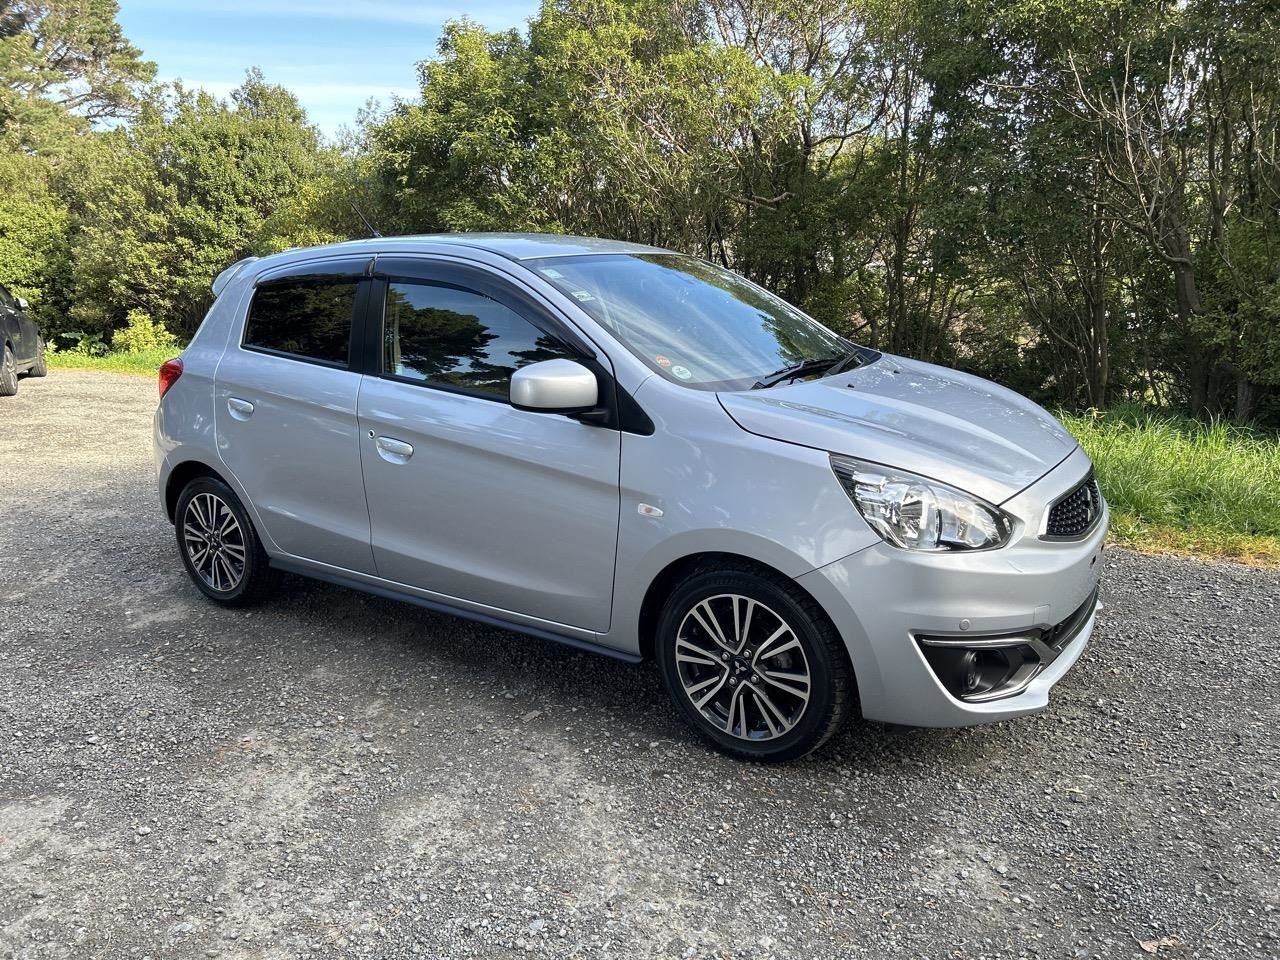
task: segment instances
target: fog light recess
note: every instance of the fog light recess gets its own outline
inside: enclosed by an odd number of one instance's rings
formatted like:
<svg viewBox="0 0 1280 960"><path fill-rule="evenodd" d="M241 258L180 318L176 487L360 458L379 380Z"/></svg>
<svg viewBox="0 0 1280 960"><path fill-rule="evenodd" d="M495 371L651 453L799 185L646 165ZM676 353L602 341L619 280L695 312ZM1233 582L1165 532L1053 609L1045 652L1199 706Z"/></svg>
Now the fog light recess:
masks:
<svg viewBox="0 0 1280 960"><path fill-rule="evenodd" d="M918 637L918 641L926 660L942 684L953 697L970 702L978 702L1016 695L1027 686L1044 664L1033 646L1033 638L1015 637L986 639L962 638Z"/></svg>

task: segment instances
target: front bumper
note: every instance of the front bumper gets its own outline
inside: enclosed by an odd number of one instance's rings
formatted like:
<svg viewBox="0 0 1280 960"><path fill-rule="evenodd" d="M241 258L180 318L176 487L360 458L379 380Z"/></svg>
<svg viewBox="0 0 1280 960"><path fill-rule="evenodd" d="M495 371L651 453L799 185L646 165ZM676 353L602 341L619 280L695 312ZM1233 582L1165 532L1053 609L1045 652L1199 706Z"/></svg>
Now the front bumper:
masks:
<svg viewBox="0 0 1280 960"><path fill-rule="evenodd" d="M857 678L863 714L869 719L915 726L962 726L1017 717L1046 708L1050 689L1082 655L1092 633L1101 603L1087 603L1098 588L1108 514L1081 540L1055 541L1040 538L1044 515L1054 500L1089 472L1088 457L1079 450L1048 475L1001 506L1021 522L1013 543L996 550L968 553L918 554L882 543L802 575L798 581L823 605L846 641ZM1070 639L1011 692L989 698L964 699L950 692L926 656L922 643L982 644L984 640L1019 635L1044 636L1063 623L1070 624Z"/></svg>

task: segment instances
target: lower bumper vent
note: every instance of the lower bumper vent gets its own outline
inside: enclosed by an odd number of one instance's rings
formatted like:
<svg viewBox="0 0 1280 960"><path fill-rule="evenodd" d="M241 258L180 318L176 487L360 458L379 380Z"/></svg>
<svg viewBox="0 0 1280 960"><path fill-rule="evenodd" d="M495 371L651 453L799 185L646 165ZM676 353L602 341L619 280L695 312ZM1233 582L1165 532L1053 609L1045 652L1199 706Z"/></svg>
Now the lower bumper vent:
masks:
<svg viewBox="0 0 1280 960"><path fill-rule="evenodd" d="M945 637L917 636L917 641L929 665L948 692L959 700L976 703L1012 697L1024 692L1034 678L1062 654L1080 634L1096 607L1099 592L1096 587L1083 604L1064 620L1047 630L1035 629L1019 633L985 637Z"/></svg>

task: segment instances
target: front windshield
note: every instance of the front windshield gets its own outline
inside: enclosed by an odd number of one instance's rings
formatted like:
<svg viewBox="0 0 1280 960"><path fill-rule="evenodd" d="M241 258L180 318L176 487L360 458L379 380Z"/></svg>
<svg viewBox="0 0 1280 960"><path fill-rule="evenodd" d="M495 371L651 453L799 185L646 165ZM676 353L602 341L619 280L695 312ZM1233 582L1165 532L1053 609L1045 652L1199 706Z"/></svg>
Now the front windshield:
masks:
<svg viewBox="0 0 1280 960"><path fill-rule="evenodd" d="M697 259L677 254L607 254L538 259L528 264L568 296L657 373L677 383L708 390L741 390L760 385L762 380L803 364L844 360L859 349L778 298L733 273Z"/></svg>

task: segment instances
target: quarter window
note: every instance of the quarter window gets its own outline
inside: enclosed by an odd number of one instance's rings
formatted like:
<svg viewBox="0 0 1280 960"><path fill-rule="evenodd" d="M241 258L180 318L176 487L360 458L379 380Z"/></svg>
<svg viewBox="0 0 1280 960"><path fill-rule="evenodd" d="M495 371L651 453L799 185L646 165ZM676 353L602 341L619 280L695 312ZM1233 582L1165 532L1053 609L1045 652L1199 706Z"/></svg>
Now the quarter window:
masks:
<svg viewBox="0 0 1280 960"><path fill-rule="evenodd" d="M337 366L347 367L358 280L326 277L295 278L265 283L256 290L250 309L244 339L245 346L294 356Z"/></svg>
<svg viewBox="0 0 1280 960"><path fill-rule="evenodd" d="M559 339L543 331L498 301L474 292L443 284L392 282L388 285L384 329L384 370L399 377L506 397L514 370L534 362L574 355Z"/></svg>

